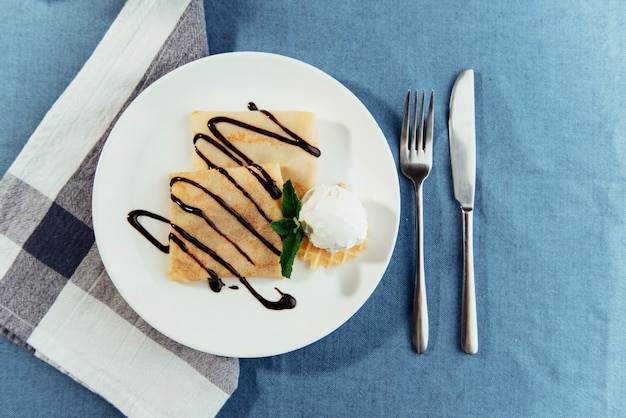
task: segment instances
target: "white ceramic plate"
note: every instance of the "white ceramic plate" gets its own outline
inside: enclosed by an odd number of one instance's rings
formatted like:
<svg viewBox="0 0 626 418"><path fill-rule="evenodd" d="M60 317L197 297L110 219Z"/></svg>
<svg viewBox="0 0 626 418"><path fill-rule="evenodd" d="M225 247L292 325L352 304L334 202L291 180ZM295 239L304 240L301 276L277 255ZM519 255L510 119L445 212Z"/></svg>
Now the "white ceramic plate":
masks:
<svg viewBox="0 0 626 418"><path fill-rule="evenodd" d="M134 310L153 327L170 338L195 349L219 355L238 357L260 357L285 353L305 346L329 334L350 318L369 298L385 272L396 240L400 208L397 172L389 147L378 125L363 104L346 88L327 74L305 63L279 55L251 52L238 52L212 56L187 64L159 79L133 101L117 122L102 151L94 183L93 204L93 221L98 247L107 271L119 292ZM238 291L224 287L220 293L211 292L206 282L188 284L174 283L167 280L167 257L140 235L125 219L133 209L144 209L169 218L169 172L191 170L192 146L189 115L192 110L245 110L251 100L261 109L304 110L317 112L321 153L318 183L346 183L362 201L367 211L370 229L369 247L358 259L340 267L312 272L298 259L291 279L250 278L251 285L268 300L278 300L277 288L296 297L297 305L294 309L278 311L266 309L235 279L225 279L226 285L238 284ZM167 242L168 226L145 218L144 225L163 242Z"/></svg>

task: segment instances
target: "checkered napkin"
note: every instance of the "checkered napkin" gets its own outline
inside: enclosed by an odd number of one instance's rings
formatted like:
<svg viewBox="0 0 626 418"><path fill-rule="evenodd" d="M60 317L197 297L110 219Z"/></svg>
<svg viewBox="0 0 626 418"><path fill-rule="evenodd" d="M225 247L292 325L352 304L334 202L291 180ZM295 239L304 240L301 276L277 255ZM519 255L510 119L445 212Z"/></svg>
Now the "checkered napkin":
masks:
<svg viewBox="0 0 626 418"><path fill-rule="evenodd" d="M91 192L95 169L101 149L118 116L139 93L159 77L179 66L208 54L203 4L201 0L129 0L83 68L50 110L0 183L0 329L5 336L104 397L128 416L214 416L237 386L239 370L238 360L205 354L180 345L160 334L143 321L125 302L113 286L99 257L91 222Z"/></svg>

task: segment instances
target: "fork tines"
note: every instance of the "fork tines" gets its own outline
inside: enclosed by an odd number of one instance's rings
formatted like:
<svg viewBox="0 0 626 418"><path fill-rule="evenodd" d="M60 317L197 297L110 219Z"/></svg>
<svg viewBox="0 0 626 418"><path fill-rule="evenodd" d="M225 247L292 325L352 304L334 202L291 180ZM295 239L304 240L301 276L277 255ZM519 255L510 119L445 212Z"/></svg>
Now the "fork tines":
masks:
<svg viewBox="0 0 626 418"><path fill-rule="evenodd" d="M424 127L425 92L422 92L422 97L418 121L419 91L415 92L413 111L412 118L410 114L411 102L411 89L407 94L405 105L401 131L400 146L400 160L402 172L415 183L418 184L428 176L432 163L432 154L434 115L434 91L431 90L426 126Z"/></svg>
<svg viewBox="0 0 626 418"><path fill-rule="evenodd" d="M426 128L424 131L424 117L425 91L422 91L422 95L419 118L419 122L417 116L419 101L419 91L416 90L415 94L412 118L409 115L411 104L411 90L408 90L404 111L404 115L402 124L401 141L400 145L402 149L421 151L432 154L432 149L434 114L434 91L431 90ZM409 133L409 122L411 125L410 136Z"/></svg>

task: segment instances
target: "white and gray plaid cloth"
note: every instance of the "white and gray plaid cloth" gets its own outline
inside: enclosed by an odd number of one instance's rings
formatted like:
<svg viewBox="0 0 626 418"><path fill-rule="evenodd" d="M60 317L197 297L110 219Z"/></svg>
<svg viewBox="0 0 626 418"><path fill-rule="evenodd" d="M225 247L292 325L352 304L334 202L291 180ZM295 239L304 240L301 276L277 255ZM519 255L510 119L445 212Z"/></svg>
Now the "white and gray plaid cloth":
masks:
<svg viewBox="0 0 626 418"><path fill-rule="evenodd" d="M7 337L102 396L128 416L214 416L238 385L239 360L210 355L184 347L157 332L147 324L126 304L109 279L98 254L91 223L91 196L94 174L101 149L118 116L139 93L159 77L179 66L208 54L203 4L198 0L129 0L83 68L50 110L0 183L0 330Z"/></svg>

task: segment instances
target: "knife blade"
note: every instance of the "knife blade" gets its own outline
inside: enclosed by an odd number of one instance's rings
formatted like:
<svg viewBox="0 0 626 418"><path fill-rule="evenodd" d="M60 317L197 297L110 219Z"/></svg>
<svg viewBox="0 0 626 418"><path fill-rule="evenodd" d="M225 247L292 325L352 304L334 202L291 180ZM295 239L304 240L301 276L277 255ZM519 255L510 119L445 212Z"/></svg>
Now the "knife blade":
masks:
<svg viewBox="0 0 626 418"><path fill-rule="evenodd" d="M454 194L461 207L463 219L463 244L464 262L461 331L462 349L469 354L475 354L478 350L478 333L475 290L473 250L473 216L476 174L476 153L474 79L474 73L472 69L467 69L460 73L456 80L451 93L448 126Z"/></svg>

